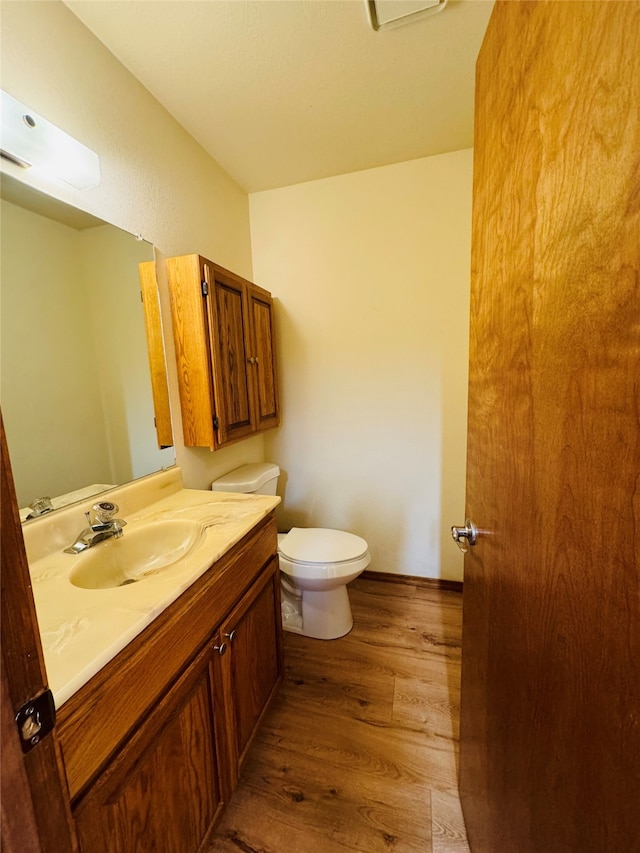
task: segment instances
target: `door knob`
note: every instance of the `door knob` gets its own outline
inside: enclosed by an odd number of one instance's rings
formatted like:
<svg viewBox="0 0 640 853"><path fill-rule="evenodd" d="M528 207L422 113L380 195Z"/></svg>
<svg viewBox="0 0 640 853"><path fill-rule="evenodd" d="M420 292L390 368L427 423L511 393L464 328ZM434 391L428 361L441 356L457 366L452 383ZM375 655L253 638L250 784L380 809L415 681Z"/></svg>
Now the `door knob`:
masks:
<svg viewBox="0 0 640 853"><path fill-rule="evenodd" d="M466 519L464 527L451 526L451 533L452 537L462 552L467 552L470 546L475 545L477 540L477 529L474 523L470 520Z"/></svg>
<svg viewBox="0 0 640 853"><path fill-rule="evenodd" d="M221 656L225 654L227 647L227 646L226 642L222 642L221 644L217 645L217 644L213 646L213 650L219 652L217 653Z"/></svg>

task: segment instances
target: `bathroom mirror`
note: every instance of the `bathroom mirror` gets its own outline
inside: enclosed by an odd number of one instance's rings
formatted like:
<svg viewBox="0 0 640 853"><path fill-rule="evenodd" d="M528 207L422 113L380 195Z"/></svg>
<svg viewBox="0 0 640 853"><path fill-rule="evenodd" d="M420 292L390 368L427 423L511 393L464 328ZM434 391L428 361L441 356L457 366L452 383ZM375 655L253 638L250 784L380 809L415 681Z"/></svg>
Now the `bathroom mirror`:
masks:
<svg viewBox="0 0 640 853"><path fill-rule="evenodd" d="M140 279L145 268L146 293L149 289L149 265L154 259L153 245L2 174L1 179L1 232L0 399L22 520L33 514L28 505L41 496L52 497L54 509L175 464L174 448L158 446L171 440L157 435Z"/></svg>

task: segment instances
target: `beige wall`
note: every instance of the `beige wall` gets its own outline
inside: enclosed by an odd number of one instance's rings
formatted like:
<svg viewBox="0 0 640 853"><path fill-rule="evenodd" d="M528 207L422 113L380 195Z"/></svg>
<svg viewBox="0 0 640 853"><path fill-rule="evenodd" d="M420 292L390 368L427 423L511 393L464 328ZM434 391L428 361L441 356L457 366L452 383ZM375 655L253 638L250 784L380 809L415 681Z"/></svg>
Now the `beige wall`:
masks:
<svg viewBox="0 0 640 853"><path fill-rule="evenodd" d="M375 570L461 580L462 557L450 538L449 527L464 516L472 152L467 150L250 195L254 277L257 283L276 293L283 426L266 437L266 457L281 465L285 475L284 505L280 517L281 526L324 526L348 529L368 539Z"/></svg>
<svg viewBox="0 0 640 853"><path fill-rule="evenodd" d="M0 3L1 27L0 62L3 89L99 153L103 182L96 188L81 192L3 163L2 169L33 185L152 242L158 249L161 299L165 319L170 315L163 259L171 255L199 252L244 275L251 277L251 259L247 196L229 177L61 2L23 2ZM205 489L213 478L247 461L260 461L263 456L263 439L256 438L216 453L183 448L173 347L169 351L169 373L177 457L187 485Z"/></svg>

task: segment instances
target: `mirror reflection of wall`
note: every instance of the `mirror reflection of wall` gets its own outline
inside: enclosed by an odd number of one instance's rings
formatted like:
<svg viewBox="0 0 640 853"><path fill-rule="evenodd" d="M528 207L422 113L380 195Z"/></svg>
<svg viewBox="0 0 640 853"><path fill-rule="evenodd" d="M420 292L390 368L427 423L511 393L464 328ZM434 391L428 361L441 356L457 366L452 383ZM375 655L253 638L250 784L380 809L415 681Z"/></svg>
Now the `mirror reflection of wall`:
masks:
<svg viewBox="0 0 640 853"><path fill-rule="evenodd" d="M153 247L114 227L58 202L46 215L18 205L14 196L3 190L1 229L2 233L1 292L1 402L19 505L25 507L40 495L57 496L91 486L112 487L174 464L173 448L158 450L141 298L138 264L153 259ZM30 189L26 198L41 195ZM66 218L67 212L78 218L73 221Z"/></svg>

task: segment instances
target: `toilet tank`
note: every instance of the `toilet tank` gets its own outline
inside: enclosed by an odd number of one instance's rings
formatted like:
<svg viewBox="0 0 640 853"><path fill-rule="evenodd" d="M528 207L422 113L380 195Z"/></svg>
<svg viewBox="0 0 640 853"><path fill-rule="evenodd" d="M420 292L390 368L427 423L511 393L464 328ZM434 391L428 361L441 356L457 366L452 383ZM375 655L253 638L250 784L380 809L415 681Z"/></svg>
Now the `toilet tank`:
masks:
<svg viewBox="0 0 640 853"><path fill-rule="evenodd" d="M232 471L211 483L211 490L216 491L275 495L280 470L277 465L270 463L255 463L245 465Z"/></svg>

